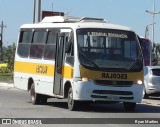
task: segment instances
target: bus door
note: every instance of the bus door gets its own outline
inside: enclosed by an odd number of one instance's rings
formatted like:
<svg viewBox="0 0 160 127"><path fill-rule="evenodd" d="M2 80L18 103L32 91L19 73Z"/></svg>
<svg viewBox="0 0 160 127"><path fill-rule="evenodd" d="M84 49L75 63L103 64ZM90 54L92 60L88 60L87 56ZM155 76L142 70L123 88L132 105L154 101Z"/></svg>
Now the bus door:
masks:
<svg viewBox="0 0 160 127"><path fill-rule="evenodd" d="M56 52L55 63L54 82L53 90L53 94L58 95L62 95L63 93L62 94L63 89L62 91L63 86L63 82L62 71L64 63L64 58L65 52L64 47L67 40L68 33L61 33L58 42L57 40L56 48Z"/></svg>

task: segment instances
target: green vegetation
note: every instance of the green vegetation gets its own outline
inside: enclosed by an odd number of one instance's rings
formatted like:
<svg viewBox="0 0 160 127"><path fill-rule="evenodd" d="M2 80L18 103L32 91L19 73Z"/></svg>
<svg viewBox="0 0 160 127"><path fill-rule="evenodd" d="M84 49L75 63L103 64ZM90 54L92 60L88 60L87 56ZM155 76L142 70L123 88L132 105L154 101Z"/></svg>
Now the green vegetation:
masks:
<svg viewBox="0 0 160 127"><path fill-rule="evenodd" d="M3 65L3 66L0 66L0 82L12 82L13 80L13 75L14 63L15 49L16 49L14 44L12 45L11 45L7 47L3 47L3 57L1 53L0 55L0 64ZM5 64L8 66L4 66Z"/></svg>
<svg viewBox="0 0 160 127"><path fill-rule="evenodd" d="M0 82L12 82L13 81L12 74L13 73L0 73Z"/></svg>

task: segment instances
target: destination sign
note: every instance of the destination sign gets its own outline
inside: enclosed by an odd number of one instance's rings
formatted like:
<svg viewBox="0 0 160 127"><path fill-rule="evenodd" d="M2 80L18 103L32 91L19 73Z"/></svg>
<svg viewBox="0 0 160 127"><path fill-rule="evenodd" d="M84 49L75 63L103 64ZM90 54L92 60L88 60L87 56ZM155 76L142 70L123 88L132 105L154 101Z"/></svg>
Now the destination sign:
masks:
<svg viewBox="0 0 160 127"><path fill-rule="evenodd" d="M122 38L127 38L129 37L125 34L118 33L114 33L100 32L88 32L88 34L87 32L88 36L102 36L109 37Z"/></svg>

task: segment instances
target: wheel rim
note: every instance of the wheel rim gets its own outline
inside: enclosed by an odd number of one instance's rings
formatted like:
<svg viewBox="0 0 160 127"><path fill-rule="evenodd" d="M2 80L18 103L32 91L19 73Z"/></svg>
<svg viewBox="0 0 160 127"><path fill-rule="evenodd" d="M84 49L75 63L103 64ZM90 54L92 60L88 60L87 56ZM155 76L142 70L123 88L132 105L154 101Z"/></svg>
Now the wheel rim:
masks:
<svg viewBox="0 0 160 127"><path fill-rule="evenodd" d="M35 92L32 88L31 93L31 97L32 103L35 99Z"/></svg>
<svg viewBox="0 0 160 127"><path fill-rule="evenodd" d="M34 101L34 96L31 96L32 101Z"/></svg>
<svg viewBox="0 0 160 127"><path fill-rule="evenodd" d="M73 95L72 91L69 92L68 101L69 106L70 108L73 104Z"/></svg>

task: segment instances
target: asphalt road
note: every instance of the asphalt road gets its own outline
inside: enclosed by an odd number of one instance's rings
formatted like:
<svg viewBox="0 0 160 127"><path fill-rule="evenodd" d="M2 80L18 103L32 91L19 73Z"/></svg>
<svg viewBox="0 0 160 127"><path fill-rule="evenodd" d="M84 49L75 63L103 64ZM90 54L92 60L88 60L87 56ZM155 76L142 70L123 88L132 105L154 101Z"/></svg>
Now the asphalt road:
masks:
<svg viewBox="0 0 160 127"><path fill-rule="evenodd" d="M156 120L156 118L160 118L160 107L159 103L160 99L158 98L152 98L147 100L143 100L143 103L137 105L135 112L131 113L131 112L126 113L123 107L123 104L93 104L88 107L84 107L78 111L69 111L67 107L67 104L65 99L55 99L53 98L48 100L47 104L43 105L32 105L30 102L29 97L29 93L25 91L23 91L10 87L8 87L0 86L0 118L20 118L18 119L27 118L75 118L79 118L84 120L88 118L114 118L112 119L119 118L124 118L123 121L128 120L130 120L127 118L147 118L145 119L151 118ZM75 125L71 124L71 125L67 124L67 125L62 124L63 122L64 119L59 119L58 124L53 124L56 126L75 126ZM91 126L94 127L99 125L97 124L83 124L79 125L77 123L76 126ZM32 127L37 126L37 125L14 125L16 127ZM129 125L107 124L107 126L117 127L118 126L122 126L124 127ZM106 124L100 124L100 126L106 126ZM43 127L44 125L38 125L39 126ZM52 125L46 125L47 126L54 126ZM160 125L154 125L158 127ZM90 119L93 120L97 120L95 119ZM75 120L77 119L73 119L73 121ZM135 125L131 125L129 126L133 126ZM72 119L67 119L70 120ZM0 127L2 126L1 124Z"/></svg>

